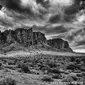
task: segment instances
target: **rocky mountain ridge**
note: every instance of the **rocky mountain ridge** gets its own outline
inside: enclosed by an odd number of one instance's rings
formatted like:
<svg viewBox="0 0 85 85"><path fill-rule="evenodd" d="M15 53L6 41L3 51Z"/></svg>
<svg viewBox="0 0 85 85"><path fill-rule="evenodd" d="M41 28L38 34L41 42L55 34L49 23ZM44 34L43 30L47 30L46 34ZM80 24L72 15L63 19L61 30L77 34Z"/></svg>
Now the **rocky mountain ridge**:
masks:
<svg viewBox="0 0 85 85"><path fill-rule="evenodd" d="M72 49L70 47L68 42L60 38L56 38L58 39L52 39L47 41L47 44L54 48L56 48L60 50L61 51L65 51L72 52Z"/></svg>
<svg viewBox="0 0 85 85"><path fill-rule="evenodd" d="M16 42L24 47L37 46L35 45L40 46L42 46L46 48L47 47L48 48L49 46L51 50L51 48L62 50L63 51L72 52L72 49L70 47L68 42L63 40L64 39L58 39L60 38L57 39L47 40L45 36L46 35L40 32L33 32L32 28L28 29L20 28L18 28L14 30L7 30L3 32L0 31L0 46L1 48L0 49L6 46L8 46Z"/></svg>

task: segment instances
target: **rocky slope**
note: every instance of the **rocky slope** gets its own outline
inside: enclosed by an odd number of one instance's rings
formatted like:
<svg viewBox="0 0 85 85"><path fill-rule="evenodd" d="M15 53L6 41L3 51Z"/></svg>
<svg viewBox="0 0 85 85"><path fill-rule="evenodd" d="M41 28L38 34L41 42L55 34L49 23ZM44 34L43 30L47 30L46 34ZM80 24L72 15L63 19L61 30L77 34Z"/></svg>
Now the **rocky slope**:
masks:
<svg viewBox="0 0 85 85"><path fill-rule="evenodd" d="M20 48L22 46L28 48L26 47L30 48L28 47L33 46L35 47L36 45L39 46L44 46L42 47L49 49L50 51L52 47L53 50L53 47L56 51L56 49L62 51L66 51L70 52L68 51L72 52L72 50L69 46L68 42L61 39L57 39L47 40L45 36L46 35L40 32L33 32L32 28L28 29L20 28L13 30L7 30L3 32L0 31L0 49L4 47L7 47L8 50L8 47L15 48L13 46L14 44L17 45L16 48L19 47ZM15 44L16 43L18 44Z"/></svg>

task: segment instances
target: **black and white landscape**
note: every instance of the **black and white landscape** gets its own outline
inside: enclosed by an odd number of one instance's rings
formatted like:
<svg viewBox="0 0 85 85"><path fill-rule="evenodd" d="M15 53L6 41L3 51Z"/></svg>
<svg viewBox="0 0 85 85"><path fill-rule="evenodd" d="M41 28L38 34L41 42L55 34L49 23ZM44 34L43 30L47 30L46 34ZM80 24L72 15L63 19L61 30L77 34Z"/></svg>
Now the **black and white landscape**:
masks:
<svg viewBox="0 0 85 85"><path fill-rule="evenodd" d="M85 1L83 0L0 0L0 85L85 85Z"/></svg>

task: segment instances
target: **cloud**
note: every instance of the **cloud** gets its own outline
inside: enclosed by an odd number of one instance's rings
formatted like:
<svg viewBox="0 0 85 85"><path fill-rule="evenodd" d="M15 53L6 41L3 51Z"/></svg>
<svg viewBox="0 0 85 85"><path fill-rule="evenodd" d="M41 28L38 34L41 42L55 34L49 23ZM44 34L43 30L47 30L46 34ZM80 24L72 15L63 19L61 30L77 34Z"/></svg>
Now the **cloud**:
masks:
<svg viewBox="0 0 85 85"><path fill-rule="evenodd" d="M60 21L61 19L60 15L58 14L54 14L56 15L52 15L49 20L50 23L56 23Z"/></svg>
<svg viewBox="0 0 85 85"><path fill-rule="evenodd" d="M47 10L39 4L36 3L35 0L30 1L29 3L25 4L26 2L26 0L25 0L25 2L22 0L21 1L19 0L18 1L12 0L7 0L9 1L5 0L2 2L3 7L0 11L0 24L6 28L6 29L10 27L13 29L16 27L19 27L32 26L35 24L36 25L45 25L46 21L44 20L46 19L44 15L45 13L46 15ZM30 0L27 0L28 1Z"/></svg>
<svg viewBox="0 0 85 85"><path fill-rule="evenodd" d="M4 6L10 10L13 10L17 12L24 13L28 13L28 14L33 16L34 14L34 16L37 15L41 15L43 11L45 14L46 10L46 9L39 4L36 3L36 0L16 0L18 1L12 0L5 0L1 1L1 0L0 1L2 4Z"/></svg>
<svg viewBox="0 0 85 85"><path fill-rule="evenodd" d="M1 10L2 6L1 4L0 6L0 10Z"/></svg>
<svg viewBox="0 0 85 85"><path fill-rule="evenodd" d="M85 53L85 49L76 49L73 51L81 53Z"/></svg>
<svg viewBox="0 0 85 85"><path fill-rule="evenodd" d="M36 31L40 31L44 33L45 33L47 38L55 38L59 37L68 40L68 41L73 49L75 49L72 47L76 47L84 44L85 40L85 33L84 35L85 27L85 7L83 1L84 0L0 0L1 7L0 14L0 29L3 30L10 29L14 29L18 27L27 27L25 28L29 29L29 27L34 27L32 28Z"/></svg>
<svg viewBox="0 0 85 85"><path fill-rule="evenodd" d="M52 5L56 5L58 3L62 5L63 5L67 6L72 4L72 0L50 0L50 3L52 3Z"/></svg>
<svg viewBox="0 0 85 85"><path fill-rule="evenodd" d="M48 0L36 0L37 3L42 5L43 7L47 8L51 5L49 5L50 1Z"/></svg>
<svg viewBox="0 0 85 85"><path fill-rule="evenodd" d="M6 13L7 16L13 18L13 23L17 23L21 24L19 23L26 25L26 26L30 26L29 25L32 26L30 24L45 25L49 23L51 24L60 22L65 18L64 15L65 15L64 12L63 8L67 6L68 6L69 1L68 0L66 1L67 5L63 2L65 4L63 7L62 5L57 3L55 5L52 3L56 1L54 0L55 1L47 0L16 0L18 1L12 0L0 0L0 1L6 10L3 10L3 13ZM28 25L27 25L27 21L28 23ZM69 19L70 21L70 18Z"/></svg>
<svg viewBox="0 0 85 85"><path fill-rule="evenodd" d="M75 52L85 53L85 44L83 45L81 45L73 48Z"/></svg>
<svg viewBox="0 0 85 85"><path fill-rule="evenodd" d="M61 26L57 26L53 27L49 26L51 27L46 27L45 32L47 34L58 34L62 33L67 32L67 28L66 30L61 24Z"/></svg>

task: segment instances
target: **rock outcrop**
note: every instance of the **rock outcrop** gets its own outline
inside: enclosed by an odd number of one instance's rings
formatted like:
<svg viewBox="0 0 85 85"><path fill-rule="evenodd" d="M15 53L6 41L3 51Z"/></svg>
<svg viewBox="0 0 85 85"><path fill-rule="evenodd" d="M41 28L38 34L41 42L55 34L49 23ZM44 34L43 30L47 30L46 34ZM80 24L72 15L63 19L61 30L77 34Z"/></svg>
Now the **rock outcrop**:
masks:
<svg viewBox="0 0 85 85"><path fill-rule="evenodd" d="M28 29L20 28L17 29L13 31L14 30L7 30L3 32L0 32L0 44L4 45L8 45L12 43L17 42L22 45L25 46L29 46L41 44L46 43L46 39L44 34L40 32L33 32L32 28Z"/></svg>
<svg viewBox="0 0 85 85"><path fill-rule="evenodd" d="M17 29L13 32L16 32L13 34L15 34L13 38L16 39L14 40L21 44L25 46L28 46L33 45L33 32L32 28L27 30L27 29L20 28L22 29Z"/></svg>
<svg viewBox="0 0 85 85"><path fill-rule="evenodd" d="M0 47L10 46L12 44L17 43L22 46L25 47L34 46L38 45L36 46L41 46L47 48L49 48L51 51L53 48L61 51L67 51L72 52L72 49L70 47L68 42L63 40L63 39L58 38L58 39L47 40L45 36L46 35L40 32L33 32L32 28L28 29L20 28L17 29L13 30L7 30L3 32L0 31Z"/></svg>
<svg viewBox="0 0 85 85"><path fill-rule="evenodd" d="M33 43L34 45L38 44L39 45L40 44L47 43L47 41L45 37L45 34L44 34L40 32L33 32Z"/></svg>
<svg viewBox="0 0 85 85"><path fill-rule="evenodd" d="M70 47L68 42L63 40L64 39L58 38L56 39L52 39L47 41L47 44L54 48L56 48L60 50L61 51L65 51L72 52L72 49Z"/></svg>

